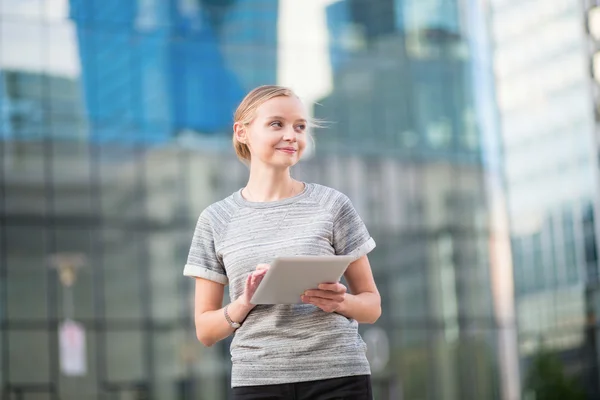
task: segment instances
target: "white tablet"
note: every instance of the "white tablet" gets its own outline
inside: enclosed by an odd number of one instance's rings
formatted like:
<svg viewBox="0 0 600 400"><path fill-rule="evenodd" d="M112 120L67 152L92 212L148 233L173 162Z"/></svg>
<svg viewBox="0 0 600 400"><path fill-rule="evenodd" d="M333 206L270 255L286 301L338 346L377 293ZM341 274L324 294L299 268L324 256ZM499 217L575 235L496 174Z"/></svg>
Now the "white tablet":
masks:
<svg viewBox="0 0 600 400"><path fill-rule="evenodd" d="M307 289L316 289L320 283L334 283L339 281L347 268L354 258L350 256L294 256L292 257L280 257L275 259L259 285L251 300L251 304L294 304L301 303L301 296Z"/></svg>

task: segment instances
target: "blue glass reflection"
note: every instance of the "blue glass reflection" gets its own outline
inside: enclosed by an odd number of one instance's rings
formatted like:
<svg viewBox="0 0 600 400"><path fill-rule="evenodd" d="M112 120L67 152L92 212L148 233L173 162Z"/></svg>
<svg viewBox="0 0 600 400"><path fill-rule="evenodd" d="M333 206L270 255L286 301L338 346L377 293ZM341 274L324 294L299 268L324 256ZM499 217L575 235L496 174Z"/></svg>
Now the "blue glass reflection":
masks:
<svg viewBox="0 0 600 400"><path fill-rule="evenodd" d="M219 2L209 1L154 1L124 2L117 0L71 0L71 17L76 24L82 68L82 78L92 140L107 141L158 143L168 141L177 133L189 130L206 134L217 134L230 131L233 111L247 90L260 84L273 83L276 77L276 46L278 1L260 1L260 6L247 0Z"/></svg>

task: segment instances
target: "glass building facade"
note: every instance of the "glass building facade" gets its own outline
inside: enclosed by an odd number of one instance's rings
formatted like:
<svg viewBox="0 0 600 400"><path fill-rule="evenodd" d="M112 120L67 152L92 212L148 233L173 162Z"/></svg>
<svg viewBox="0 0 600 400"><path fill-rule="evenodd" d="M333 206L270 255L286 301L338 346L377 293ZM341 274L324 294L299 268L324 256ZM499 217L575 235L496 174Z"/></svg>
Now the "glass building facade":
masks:
<svg viewBox="0 0 600 400"><path fill-rule="evenodd" d="M370 258L383 301L383 315L376 325L359 327L368 345L377 399L516 399L519 394L511 264L490 51L485 11L480 1L368 0L317 1L267 0L33 0L0 2L0 355L0 387L7 398L66 399L226 399L229 395L229 339L207 349L196 341L193 320L193 281L181 276L196 219L203 208L242 187L247 179L247 168L237 161L231 147L232 113L244 94L257 85L277 83L293 87L328 128L316 132L316 147L292 172L296 178L332 186L348 194L379 245Z"/></svg>
<svg viewBox="0 0 600 400"><path fill-rule="evenodd" d="M522 371L526 374L531 361L541 346L556 351L563 360L566 371L577 378L592 399L600 397L598 360L597 333L599 266L596 233L598 218L594 203L600 195L598 181L598 156L595 141L594 103L591 90L588 47L585 29L586 20L584 4L579 1L532 1L494 0L491 8L498 98L504 153L515 280L516 303Z"/></svg>

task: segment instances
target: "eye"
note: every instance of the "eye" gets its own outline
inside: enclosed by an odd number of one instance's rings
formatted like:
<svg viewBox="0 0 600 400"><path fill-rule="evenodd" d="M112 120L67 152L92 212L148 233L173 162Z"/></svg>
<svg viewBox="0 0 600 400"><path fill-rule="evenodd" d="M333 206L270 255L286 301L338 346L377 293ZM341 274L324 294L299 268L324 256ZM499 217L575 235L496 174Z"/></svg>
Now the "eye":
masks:
<svg viewBox="0 0 600 400"><path fill-rule="evenodd" d="M302 131L302 132L306 130L306 125L304 124L300 124L296 126L296 130L301 131Z"/></svg>
<svg viewBox="0 0 600 400"><path fill-rule="evenodd" d="M269 125L271 126L279 128L283 127L283 124L279 121L274 121Z"/></svg>

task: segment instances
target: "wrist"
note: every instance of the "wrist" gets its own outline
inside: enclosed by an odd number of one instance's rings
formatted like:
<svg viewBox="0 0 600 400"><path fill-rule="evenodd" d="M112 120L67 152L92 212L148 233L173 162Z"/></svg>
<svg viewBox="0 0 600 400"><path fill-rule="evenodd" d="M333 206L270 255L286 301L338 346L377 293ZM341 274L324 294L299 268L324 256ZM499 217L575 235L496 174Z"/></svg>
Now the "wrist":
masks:
<svg viewBox="0 0 600 400"><path fill-rule="evenodd" d="M234 317L235 318L231 318L228 311L231 304L227 304L223 309L225 318L227 322L230 326L232 328L235 330L241 327L241 322L238 322L238 319Z"/></svg>
<svg viewBox="0 0 600 400"><path fill-rule="evenodd" d="M346 293L343 300L338 307L335 312L342 315L347 316L347 313L349 308L349 304L352 300L351 299L352 295L348 293Z"/></svg>
<svg viewBox="0 0 600 400"><path fill-rule="evenodd" d="M232 303L236 303L236 308L238 308L242 311L246 312L247 313L251 311L256 305L250 303L249 300L245 300L243 297L245 296L240 296Z"/></svg>
<svg viewBox="0 0 600 400"><path fill-rule="evenodd" d="M242 323L248 314L256 306L246 302L240 297L228 305L228 313L231 319L235 322Z"/></svg>

